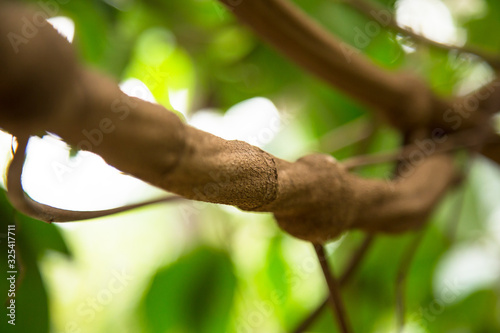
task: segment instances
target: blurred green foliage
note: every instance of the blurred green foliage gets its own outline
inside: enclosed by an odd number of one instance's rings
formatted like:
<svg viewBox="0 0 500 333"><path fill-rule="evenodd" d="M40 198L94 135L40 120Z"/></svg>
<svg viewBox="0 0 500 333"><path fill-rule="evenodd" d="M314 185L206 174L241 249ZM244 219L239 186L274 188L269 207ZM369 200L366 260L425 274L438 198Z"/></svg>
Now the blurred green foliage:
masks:
<svg viewBox="0 0 500 333"><path fill-rule="evenodd" d="M225 253L207 248L199 248L179 260L175 263L157 272L153 279L141 305L144 313L146 325L151 332L223 332L227 330L235 290L236 280L229 257Z"/></svg>
<svg viewBox="0 0 500 333"><path fill-rule="evenodd" d="M47 252L54 251L64 254L69 260L71 256L69 250L58 228L54 225L44 223L27 217L16 212L7 200L5 190L0 190L0 248L3 254L0 259L0 263L4 270L4 278L0 280L0 289L5 296L11 288L10 283L6 278L12 274L7 274L7 271L15 271L16 280L15 297L16 311L15 326L9 324L4 313L0 326L2 332L23 332L49 332L49 306L48 297L40 270L39 263ZM14 244L16 252L16 269L7 269L7 251L12 248L8 244ZM8 234L9 226L16 226L12 233Z"/></svg>
<svg viewBox="0 0 500 333"><path fill-rule="evenodd" d="M355 101L312 77L269 47L233 18L229 12L214 0L116 0L98 1L69 0L55 14L71 17L77 27L74 42L82 62L106 72L118 81L134 78L143 81L158 102L170 109L177 109L172 96L183 92L188 117L198 110L210 108L224 111L240 102L256 96L267 97L281 107L293 108L295 117L289 127L293 140L271 145L275 154L296 143L295 155L305 155L309 143L320 142L337 128L362 117L375 124L367 110ZM194 239L177 258L164 252L164 263L150 266L142 274L143 284L138 284L127 310L110 311L99 332L140 332L163 333L218 332L276 332L289 331L320 302L326 293L318 267L310 268L312 252L308 245L282 234L268 216L256 218L215 207L203 207L203 212L189 218L196 221L187 228ZM433 285L436 267L457 244L470 241L470 234L488 235L486 220L484 197L480 190L486 179L477 176L466 185L463 203L456 205L458 195L450 196L430 222L427 231L411 265L406 282L407 317L414 320L414 332L500 332L498 289L493 284L465 295L428 318L419 315L431 306L437 297ZM446 96L455 92L459 86L471 78L480 62L420 45L411 53L406 53L395 32L382 30L361 47L356 43L357 33L371 21L339 1L327 0L295 0L298 5L343 41L357 48L386 70L410 70L424 78L435 91ZM24 217L14 212L2 190L0 198L0 233L5 233L8 224L16 224L18 257L23 279L19 279L17 332L62 332L75 311L51 306L51 298L58 299L57 288L48 293L40 266L44 265L46 253L56 251L72 260L66 242L74 242L71 232ZM349 314L356 332L395 332L395 282L402 255L415 235L379 236L356 276L343 292ZM483 3L485 10L481 16L456 18L456 24L466 32L468 44L494 52L500 50L500 3L495 0L470 1ZM370 142L358 142L333 153L336 158L343 159L362 152L370 153L393 149L400 144L400 136L385 126L376 126ZM329 259L339 273L362 238L361 232L350 232ZM330 313L326 310L310 330L314 332L337 332ZM392 169L389 164L365 168L359 172L364 176L388 178ZM455 244L448 240L449 218L456 209L461 210ZM223 230L223 236L215 239L211 235L219 233L206 225L215 225ZM168 223L176 224L183 219L171 211ZM394 11L395 0L377 1ZM237 236L250 223L254 231ZM0 241L2 253L6 253L6 241L4 236ZM0 283L2 293L8 287L4 278ZM0 332L8 332L13 327L0 326ZM6 256L1 254L2 268L6 265ZM78 329L64 332L86 332Z"/></svg>

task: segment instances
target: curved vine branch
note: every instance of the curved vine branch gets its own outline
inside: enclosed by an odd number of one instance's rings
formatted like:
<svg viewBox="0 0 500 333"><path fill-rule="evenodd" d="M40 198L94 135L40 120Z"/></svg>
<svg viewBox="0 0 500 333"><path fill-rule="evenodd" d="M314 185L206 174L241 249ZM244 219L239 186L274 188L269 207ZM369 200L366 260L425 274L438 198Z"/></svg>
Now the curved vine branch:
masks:
<svg viewBox="0 0 500 333"><path fill-rule="evenodd" d="M373 234L366 235L361 244L353 253L349 260L348 264L338 281L341 288L345 286L351 279L355 272L359 267L363 259L368 252L375 238ZM324 309L328 306L329 302L329 295L324 301L305 318L301 321L293 331L293 333L304 333L314 322L322 313Z"/></svg>
<svg viewBox="0 0 500 333"><path fill-rule="evenodd" d="M7 196L9 200L17 210L27 215L45 222L66 222L86 220L112 215L128 211L149 205L160 203L173 202L183 200L183 198L176 196L171 196L141 203L128 205L121 207L111 209L95 211L74 211L55 208L38 202L29 197L24 191L22 185L22 172L26 154L25 153L28 142L28 138L18 138L18 145L14 157L9 166L7 176L7 185L8 189Z"/></svg>
<svg viewBox="0 0 500 333"><path fill-rule="evenodd" d="M225 140L182 123L175 114L158 105L125 95L114 82L101 75L78 65L71 46L48 25L40 28L37 35L27 43L20 45L17 53L7 39L0 39L0 64L9 64L0 80L0 126L20 139L46 132L55 133L73 146L99 154L106 162L120 170L158 187L193 200L232 205L248 211L272 212L283 230L297 237L317 243L323 243L347 230L356 228L372 232L399 232L416 228L424 222L440 198L456 179L452 156L446 154L432 155L410 162L404 177L395 181L363 179L349 173L343 165L327 155L309 155L293 163L282 160L244 142ZM15 6L2 8L0 12L0 35L21 34L24 16L32 14L24 9ZM15 201L20 195L20 187L12 197Z"/></svg>
<svg viewBox="0 0 500 333"><path fill-rule="evenodd" d="M392 13L388 9L365 0L340 0L354 8L367 17L372 19L375 17L380 17L381 14L385 15L383 25L401 34L409 37L418 43L428 45L446 51L456 51L471 54L480 58L487 62L492 67L497 70L500 70L500 56L490 54L469 46L459 46L440 43L428 38L398 24Z"/></svg>

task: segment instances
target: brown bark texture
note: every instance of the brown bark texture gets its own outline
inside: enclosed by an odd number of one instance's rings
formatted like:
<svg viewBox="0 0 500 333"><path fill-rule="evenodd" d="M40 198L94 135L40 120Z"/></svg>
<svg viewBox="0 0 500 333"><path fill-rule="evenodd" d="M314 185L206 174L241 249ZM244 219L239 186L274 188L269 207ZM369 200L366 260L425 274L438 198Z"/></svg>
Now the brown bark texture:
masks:
<svg viewBox="0 0 500 333"><path fill-rule="evenodd" d="M25 144L29 136L55 133L76 148L91 151L101 156L111 165L150 184L189 199L235 206L248 211L271 212L284 230L296 237L316 243L322 243L338 236L343 232L354 228L375 232L402 232L420 227L449 187L455 183L459 176L451 153L411 154L400 163L399 177L393 181L364 179L352 174L345 166L328 155L314 154L289 163L245 142L225 140L187 125L164 107L125 95L112 80L78 63L71 45L48 24L37 26L37 32L25 41L13 43L13 34L20 36L35 12L20 6L0 4L0 127L18 137L20 157L14 158L8 178L8 188L12 202L22 211L47 221L67 221L77 217L30 204L20 184ZM287 57L313 74L368 106L403 132L427 141L438 147L454 132L466 129L484 137L486 144L480 146L485 155L499 163L500 159L498 138L488 125L489 116L499 103L498 83L494 82L474 94L453 101L440 99L420 80L408 73L391 73L376 67L361 55L353 51L347 59L342 48L348 47L333 37L294 6L283 0L248 0L239 2L224 0L229 9L243 22ZM476 108L463 118L458 128L444 116L457 116L456 105L470 103L471 98L477 99Z"/></svg>

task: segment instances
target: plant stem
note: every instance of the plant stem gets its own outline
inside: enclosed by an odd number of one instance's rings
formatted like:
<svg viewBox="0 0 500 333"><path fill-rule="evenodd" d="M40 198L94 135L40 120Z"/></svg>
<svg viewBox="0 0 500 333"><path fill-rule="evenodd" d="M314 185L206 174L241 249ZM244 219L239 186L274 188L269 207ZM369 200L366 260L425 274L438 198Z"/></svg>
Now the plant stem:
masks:
<svg viewBox="0 0 500 333"><path fill-rule="evenodd" d="M339 287L334 275L329 266L325 253L323 245L317 244L313 244L320 263L326 281L330 292L330 296L328 299L329 301L341 332L346 333L352 332L349 325L347 316L343 302L341 296Z"/></svg>

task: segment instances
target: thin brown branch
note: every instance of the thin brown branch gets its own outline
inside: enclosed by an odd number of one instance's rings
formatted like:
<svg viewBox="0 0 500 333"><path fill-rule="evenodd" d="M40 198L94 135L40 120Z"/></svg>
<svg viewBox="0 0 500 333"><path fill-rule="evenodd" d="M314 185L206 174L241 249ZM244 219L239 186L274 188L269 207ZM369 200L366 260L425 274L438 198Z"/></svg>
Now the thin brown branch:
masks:
<svg viewBox="0 0 500 333"><path fill-rule="evenodd" d="M443 154L465 148L473 148L482 150L486 140L487 144L498 144L500 137L497 135L492 133L490 137L486 137L481 133L469 130L463 132L451 135L442 143L436 142L432 142L433 147L431 154ZM417 144L412 144L403 147L397 151L391 152L385 152L367 155L362 155L353 157L346 160L342 161L343 165L349 170L363 166L369 165L408 160L414 152L423 151L422 147ZM488 133L486 129L484 133Z"/></svg>
<svg viewBox="0 0 500 333"><path fill-rule="evenodd" d="M362 243L356 250L350 259L348 264L345 270L341 276L339 280L339 284L342 289L345 285L349 282L365 256L373 243L374 238L375 238L373 234L367 234L363 240ZM323 302L312 312L305 318L301 321L293 331L295 333L302 333L306 331L317 319L327 306L329 302L329 296L327 296Z"/></svg>
<svg viewBox="0 0 500 333"><path fill-rule="evenodd" d="M446 51L456 51L477 56L487 62L492 67L496 69L500 69L500 56L491 54L485 52L469 46L461 46L445 44L437 42L422 35L416 33L411 29L400 26L397 22L394 16L389 9L385 8L381 5L369 1L359 0L341 0L357 10L368 18L375 19L380 18L383 14L383 21L378 20L382 25L410 38L416 42L421 44L425 44Z"/></svg>
<svg viewBox="0 0 500 333"><path fill-rule="evenodd" d="M78 221L92 219L116 214L159 203L175 202L185 200L177 196L172 196L124 206L111 209L95 211L74 211L55 208L38 202L29 197L24 191L22 185L22 172L25 159L25 153L28 142L27 138L18 138L18 146L10 165L9 166L7 176L7 184L8 190L7 195L9 200L18 211L34 218L47 222L65 222Z"/></svg>
<svg viewBox="0 0 500 333"><path fill-rule="evenodd" d="M328 263L323 246L319 244L314 244L314 247L323 272L329 291L330 295L328 299L329 301L341 332L346 333L352 332L350 325L348 321L347 314L342 299L340 291L338 284Z"/></svg>

